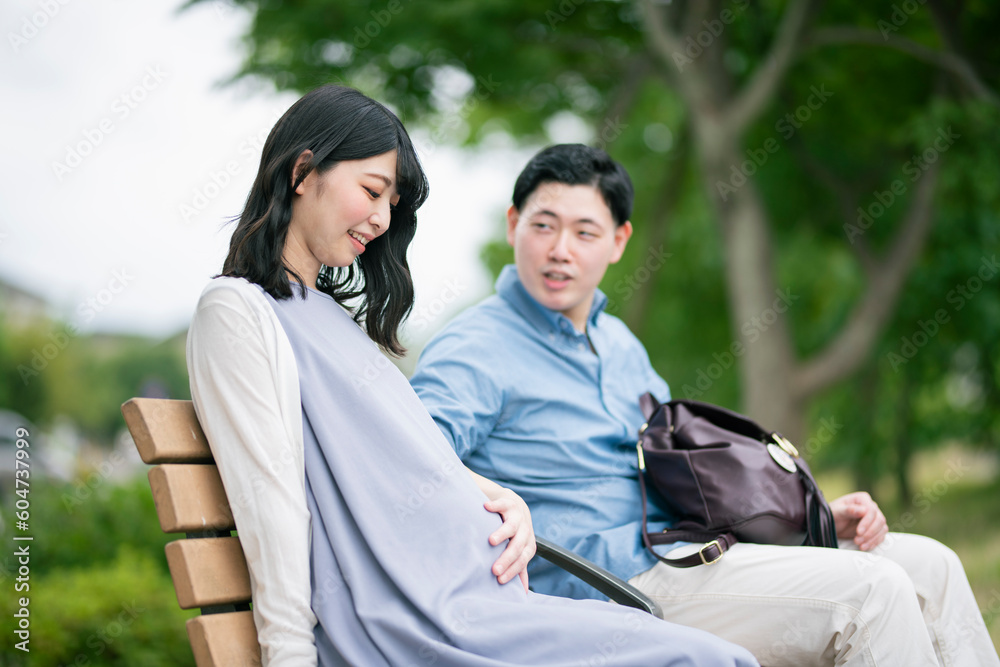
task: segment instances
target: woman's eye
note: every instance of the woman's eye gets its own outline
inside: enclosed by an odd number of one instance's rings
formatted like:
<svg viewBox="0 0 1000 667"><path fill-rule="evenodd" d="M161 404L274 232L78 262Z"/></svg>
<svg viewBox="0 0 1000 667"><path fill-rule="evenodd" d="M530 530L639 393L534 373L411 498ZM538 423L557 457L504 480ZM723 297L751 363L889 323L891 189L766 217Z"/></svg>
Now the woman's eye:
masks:
<svg viewBox="0 0 1000 667"><path fill-rule="evenodd" d="M382 194L375 191L370 188L364 187L366 188L364 188L373 199L378 199L381 195Z"/></svg>

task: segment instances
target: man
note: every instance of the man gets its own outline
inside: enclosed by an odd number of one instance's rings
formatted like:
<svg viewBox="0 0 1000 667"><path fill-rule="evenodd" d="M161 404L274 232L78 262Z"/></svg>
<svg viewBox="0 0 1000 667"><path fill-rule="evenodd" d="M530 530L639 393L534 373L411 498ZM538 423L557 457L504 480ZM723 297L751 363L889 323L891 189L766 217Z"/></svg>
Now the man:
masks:
<svg viewBox="0 0 1000 667"><path fill-rule="evenodd" d="M735 544L717 564L680 570L663 564L645 550L640 537L641 511L636 473L635 440L642 419L637 398L647 390L662 400L670 398L667 384L653 371L644 348L619 319L602 312L607 300L598 287L609 264L619 261L631 235L632 184L625 170L603 151L579 145L559 145L543 150L530 161L516 181L506 235L515 252L515 265L505 267L496 283L496 294L456 318L424 350L411 383L444 433L468 467L521 495L530 507L535 530L626 579L661 604L666 619L704 629L749 648L764 665L1000 665L960 562L951 550L930 538L888 533L885 517L867 494L853 493L832 502L841 549ZM550 566L532 563L531 582L538 592L577 597L600 597L596 592ZM672 520L662 508L653 506L649 530L668 528Z"/></svg>

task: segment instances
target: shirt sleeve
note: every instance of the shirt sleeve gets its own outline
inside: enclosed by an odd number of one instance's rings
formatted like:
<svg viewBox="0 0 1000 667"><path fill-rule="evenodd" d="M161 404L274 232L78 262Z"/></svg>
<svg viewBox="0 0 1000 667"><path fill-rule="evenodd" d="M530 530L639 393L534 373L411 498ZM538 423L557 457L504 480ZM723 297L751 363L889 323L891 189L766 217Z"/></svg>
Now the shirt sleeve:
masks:
<svg viewBox="0 0 1000 667"><path fill-rule="evenodd" d="M435 338L426 346L419 359L416 370L409 382L446 438L463 462L485 442L501 417L503 398L495 376L498 371L496 359L489 361L483 357L481 350L469 343L465 334L450 332ZM487 362L491 368L483 367Z"/></svg>
<svg viewBox="0 0 1000 667"><path fill-rule="evenodd" d="M316 665L317 659L313 629L317 621L312 611L309 560L310 518L305 496L301 447L282 412L273 333L268 337L267 323L249 304L238 288L215 288L203 293L189 331L187 352L191 389L195 407L216 461L231 506L250 572L254 618L265 667Z"/></svg>

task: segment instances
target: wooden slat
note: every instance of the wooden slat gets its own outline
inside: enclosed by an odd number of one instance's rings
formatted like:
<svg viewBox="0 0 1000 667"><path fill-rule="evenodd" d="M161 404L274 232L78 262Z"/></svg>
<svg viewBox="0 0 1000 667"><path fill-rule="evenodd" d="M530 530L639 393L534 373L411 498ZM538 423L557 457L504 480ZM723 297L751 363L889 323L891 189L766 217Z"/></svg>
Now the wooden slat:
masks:
<svg viewBox="0 0 1000 667"><path fill-rule="evenodd" d="M122 405L123 416L143 461L150 464L174 462L212 461L212 456L205 435L199 424L191 401L161 399L133 398Z"/></svg>
<svg viewBox="0 0 1000 667"><path fill-rule="evenodd" d="M160 464L149 471L149 479L161 527L164 532L199 532L209 530L231 530L235 528L228 502L206 438L190 401L135 398L122 405L122 413L141 457L146 463ZM179 605L183 609L249 602L251 597L249 575L244 554L236 537L180 539L167 545L166 554ZM251 611L240 611L203 615L187 621L188 635L198 667L261 666L260 650Z"/></svg>
<svg viewBox="0 0 1000 667"><path fill-rule="evenodd" d="M257 639L257 634L251 611L242 611L198 616L187 621L187 631L195 658L197 667L257 667L261 665L260 649Z"/></svg>
<svg viewBox="0 0 1000 667"><path fill-rule="evenodd" d="M165 550L179 605L183 609L251 601L251 592L248 568L239 540L235 537L183 539L167 544Z"/></svg>
<svg viewBox="0 0 1000 667"><path fill-rule="evenodd" d="M150 469L148 477L162 531L166 533L195 532L210 530L234 530L235 525L224 488L216 466L209 464L161 464Z"/></svg>

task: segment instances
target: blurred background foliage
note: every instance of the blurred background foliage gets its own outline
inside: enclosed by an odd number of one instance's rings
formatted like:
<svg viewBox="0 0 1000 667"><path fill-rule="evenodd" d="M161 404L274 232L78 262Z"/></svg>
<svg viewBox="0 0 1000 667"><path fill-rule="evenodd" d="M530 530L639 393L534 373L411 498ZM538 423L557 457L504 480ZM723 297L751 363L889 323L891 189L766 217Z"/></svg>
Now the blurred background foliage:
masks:
<svg viewBox="0 0 1000 667"><path fill-rule="evenodd" d="M622 261L611 267L603 285L613 311L640 336L675 395L739 408L793 436L808 455L830 498L858 487L871 491L884 507L891 527L937 536L960 552L995 641L1000 640L1000 482L996 473L1000 440L1000 131L997 90L1000 86L1000 7L986 0L877 2L748 0L692 2L478 0L474 2L201 0L245 7L250 13L243 70L232 74L300 93L330 81L352 85L390 104L413 132L419 153L456 143L487 156L491 146L540 146L572 138L603 147L628 168L636 185L635 234ZM31 664L70 664L82 654L91 664L190 664L190 653L167 573L151 499L138 465L122 462L120 403L136 394L188 398L182 334L164 341L71 332L66 324L44 317L14 318L8 307L0 324L0 405L50 434L71 423L76 463L33 490L34 525L51 533L35 538L32 577L35 643L60 649L32 654ZM494 274L512 258L498 210L495 241L482 249L483 262ZM108 640L126 601L144 609L114 642ZM0 572L4 587L17 570L8 555ZM0 663L28 664L6 646ZM14 604L7 595L1 605L8 624ZM10 535L12 516L4 506L4 534ZM435 190L461 185L431 182Z"/></svg>
<svg viewBox="0 0 1000 667"><path fill-rule="evenodd" d="M427 131L415 143L427 152L443 141L488 147L503 138L534 146L549 143L568 127L578 128L628 168L636 184L635 235L622 262L610 268L604 284L611 306L641 337L676 397L698 398L740 408L806 442L827 416L842 424L835 445L813 452L820 463L848 467L857 486L870 490L886 475L895 479L904 498L912 492L907 473L912 454L957 438L975 449L1000 449L1000 294L995 255L1000 248L1000 141L997 84L1000 79L1000 47L992 37L1000 11L990 2L851 3L847 2L553 2L279 2L238 0L255 15L246 36L247 58L237 77L263 77L278 88L301 92L331 80L355 86L393 105L407 124ZM498 240L482 251L493 273L512 258L497 217ZM791 294L787 315L771 323L769 307L780 293ZM650 260L659 248L670 256L654 271ZM657 33L670 36L666 51Z"/></svg>
<svg viewBox="0 0 1000 667"><path fill-rule="evenodd" d="M20 564L11 547L0 559L0 585L12 592L0 598L0 628L9 639L0 650L0 664L16 667L55 667L65 665L104 665L116 667L194 665L184 622L194 614L179 610L162 548L170 538L160 532L147 482L141 475L125 482L105 479L95 483L82 474L73 482L61 482L54 479L34 484L30 490L32 542L12 542L6 529L6 544L30 546L29 575L19 573ZM30 598L30 654L14 649L19 597ZM12 510L5 506L0 516L8 528L14 527ZM15 584L30 587L16 591Z"/></svg>

